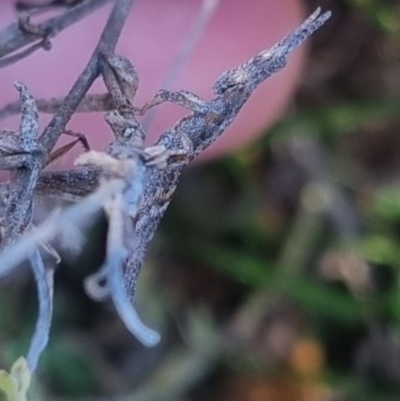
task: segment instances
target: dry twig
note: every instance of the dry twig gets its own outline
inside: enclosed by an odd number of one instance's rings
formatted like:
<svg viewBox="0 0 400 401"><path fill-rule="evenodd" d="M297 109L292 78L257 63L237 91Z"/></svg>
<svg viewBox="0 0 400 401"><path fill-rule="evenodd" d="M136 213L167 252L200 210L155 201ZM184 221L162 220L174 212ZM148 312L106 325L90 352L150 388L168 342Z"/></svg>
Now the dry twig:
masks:
<svg viewBox="0 0 400 401"><path fill-rule="evenodd" d="M39 24L37 26L38 31L46 33L52 37L90 14L111 0L87 0L80 4L79 4L62 14ZM30 33L22 29L19 23L14 23L0 33L0 60L26 46L38 41L43 41L40 36Z"/></svg>

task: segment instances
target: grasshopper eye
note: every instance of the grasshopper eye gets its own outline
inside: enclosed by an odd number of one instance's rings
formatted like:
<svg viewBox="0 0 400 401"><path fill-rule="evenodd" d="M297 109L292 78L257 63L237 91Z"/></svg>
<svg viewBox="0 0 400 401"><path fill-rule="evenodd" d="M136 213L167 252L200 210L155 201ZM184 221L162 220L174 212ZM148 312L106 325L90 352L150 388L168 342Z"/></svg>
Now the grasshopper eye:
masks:
<svg viewBox="0 0 400 401"><path fill-rule="evenodd" d="M231 89L237 85L237 82L231 76L227 75L223 75L218 79L217 79L213 87L214 93L218 95L222 95L224 93L228 90Z"/></svg>
<svg viewBox="0 0 400 401"><path fill-rule="evenodd" d="M230 89L237 87L237 86L247 82L248 78L245 70L239 67L239 68L232 70L226 72L219 77L216 81L213 87L214 93L218 95L221 95Z"/></svg>

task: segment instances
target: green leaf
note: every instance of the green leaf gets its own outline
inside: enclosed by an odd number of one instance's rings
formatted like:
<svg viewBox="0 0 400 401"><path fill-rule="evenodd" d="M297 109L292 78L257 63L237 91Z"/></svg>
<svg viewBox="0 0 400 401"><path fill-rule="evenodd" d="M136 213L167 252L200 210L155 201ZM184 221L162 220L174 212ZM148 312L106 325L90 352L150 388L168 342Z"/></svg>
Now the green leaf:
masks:
<svg viewBox="0 0 400 401"><path fill-rule="evenodd" d="M0 370L0 389L5 396L5 401L27 401L27 397L26 395L30 385L31 379L31 375L25 358L21 357L16 360L11 369L10 374L4 370Z"/></svg>

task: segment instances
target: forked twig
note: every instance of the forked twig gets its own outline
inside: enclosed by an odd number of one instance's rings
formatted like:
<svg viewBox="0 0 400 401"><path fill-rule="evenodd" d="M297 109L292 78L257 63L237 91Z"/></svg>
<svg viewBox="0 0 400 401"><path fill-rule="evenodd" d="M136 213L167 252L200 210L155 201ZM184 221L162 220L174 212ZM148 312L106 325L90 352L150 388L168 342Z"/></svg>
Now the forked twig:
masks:
<svg viewBox="0 0 400 401"><path fill-rule="evenodd" d="M37 28L43 32L50 32L53 37L57 34L85 17L101 7L111 0L87 0L81 4L79 4L62 14L37 25ZM38 41L38 37L35 35L29 34L20 29L19 23L14 23L0 33L0 59L11 54L24 47Z"/></svg>

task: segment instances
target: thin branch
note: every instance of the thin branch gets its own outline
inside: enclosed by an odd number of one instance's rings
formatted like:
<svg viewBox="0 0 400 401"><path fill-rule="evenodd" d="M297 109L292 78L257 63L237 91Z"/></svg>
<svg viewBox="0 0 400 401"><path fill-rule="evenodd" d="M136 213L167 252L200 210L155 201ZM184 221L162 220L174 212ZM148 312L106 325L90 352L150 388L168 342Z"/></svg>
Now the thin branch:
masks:
<svg viewBox="0 0 400 401"><path fill-rule="evenodd" d="M53 277L54 271L52 268L46 269L40 254L37 249L29 258L35 278L38 293L39 309L39 314L33 336L30 345L27 357L27 361L30 371L33 372L37 366L41 355L47 346L51 324L53 309Z"/></svg>
<svg viewBox="0 0 400 401"><path fill-rule="evenodd" d="M99 43L95 51L84 70L75 83L57 112L53 117L41 136L40 140L45 149L49 152L53 149L66 125L72 116L87 92L100 72L98 66L99 56L100 52L105 51L112 52L115 47L134 0L116 0L116 2L101 36Z"/></svg>
<svg viewBox="0 0 400 401"><path fill-rule="evenodd" d="M15 167L11 173L9 187L9 195L5 218L7 223L1 247L4 248L15 241L25 230L30 224L32 219L33 203L33 197L36 186L41 170L41 166L43 155L43 150L38 142L38 112L35 101L25 85L17 82L13 84L19 92L21 104L21 119L19 135L17 136L18 140L15 144L12 155L17 161L20 156L21 165ZM8 157L3 157L1 161L7 161ZM6 141L8 136L6 136L1 140Z"/></svg>
<svg viewBox="0 0 400 401"><path fill-rule="evenodd" d="M94 167L89 166L85 167L80 167L73 170L69 170L54 172L43 172L40 177L36 189L36 194L40 196L56 196L77 201L96 190L99 184L99 178L102 171L101 169Z"/></svg>
<svg viewBox="0 0 400 401"><path fill-rule="evenodd" d="M105 52L110 53L114 52L114 50L126 20L127 19L134 1L135 0L116 0L116 3L113 9L102 34L99 44L97 47L97 52Z"/></svg>
<svg viewBox="0 0 400 401"><path fill-rule="evenodd" d="M89 94L85 96L79 104L77 110L76 108L75 113L102 112L114 110L115 106L109 93L103 94ZM51 114L55 114L66 99L62 97L63 98L40 99L36 99L37 106L40 113ZM20 106L19 102L13 102L0 109L0 120L6 119L14 115L19 114L20 110Z"/></svg>
<svg viewBox="0 0 400 401"><path fill-rule="evenodd" d="M62 14L41 23L37 25L38 29L44 32L51 32L52 37L95 11L111 0L87 0ZM29 34L21 30L18 23L14 23L0 33L0 59L38 40L38 36L36 35Z"/></svg>
<svg viewBox="0 0 400 401"><path fill-rule="evenodd" d="M43 12L62 7L69 8L75 6L80 3L86 0L50 0L49 2L44 4L41 2L36 3L36 4L29 1L28 2L22 1L18 1L14 4L17 11L21 12L38 13Z"/></svg>
<svg viewBox="0 0 400 401"><path fill-rule="evenodd" d="M24 49L17 53L15 53L7 57L4 57L0 59L0 69L5 67L16 63L27 57L35 52L40 49L43 49L48 50L44 45L44 43L41 39L41 41L33 44L25 49Z"/></svg>

